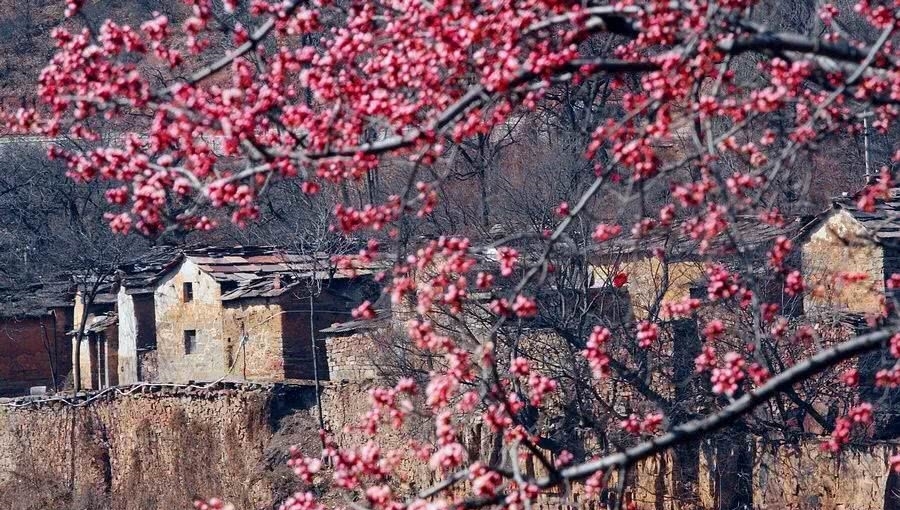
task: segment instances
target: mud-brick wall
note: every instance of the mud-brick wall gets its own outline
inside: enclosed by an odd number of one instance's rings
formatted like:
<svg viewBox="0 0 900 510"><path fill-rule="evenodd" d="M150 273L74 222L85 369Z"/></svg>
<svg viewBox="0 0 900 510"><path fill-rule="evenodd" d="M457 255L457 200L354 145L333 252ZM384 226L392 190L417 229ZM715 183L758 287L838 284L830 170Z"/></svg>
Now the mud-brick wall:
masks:
<svg viewBox="0 0 900 510"><path fill-rule="evenodd" d="M18 408L0 408L0 510L78 509L105 510L188 509L196 496L225 498L242 510L268 510L299 487L286 465L288 447L298 444L307 455L320 451L314 387L247 386L209 391L163 390L102 398L80 408L57 404ZM748 440L745 450L723 440L716 445L704 444L698 452L699 471L693 497L674 499L671 455L646 461L633 473L629 495L642 510L727 509L739 508L817 510L879 510L900 508L899 501L885 502L886 495L900 490L897 476L889 477L888 460L898 447L884 443L859 450L849 449L837 458L821 453L815 440L799 445L761 445ZM335 439L345 446L364 444L369 438L342 426L353 423L367 410L369 382L324 385L322 397L326 425L337 433ZM402 461L395 490L410 495L437 481L420 461ZM425 417L411 416L402 433L386 429L379 442L387 448L405 448L410 438L428 442L431 432ZM460 439L473 455L484 455L491 450L491 437L477 421L459 424Z"/></svg>
<svg viewBox="0 0 900 510"><path fill-rule="evenodd" d="M269 509L293 487L284 482L292 478L285 465L287 446L298 443L318 449L318 424L310 410L315 402L314 389L305 387L286 391L264 388L257 391L233 390L173 394L162 392L111 397L80 408L57 404L25 408L0 410L0 508L14 510L58 508L132 510L189 508L196 496L222 496L243 509Z"/></svg>
<svg viewBox="0 0 900 510"><path fill-rule="evenodd" d="M52 390L54 386L63 387L72 368L71 342L65 333L72 324L71 309L60 309L44 316L19 320L8 318L0 319L0 337L6 340L0 344L0 396L18 396L28 394L31 386L46 386Z"/></svg>
<svg viewBox="0 0 900 510"><path fill-rule="evenodd" d="M306 455L316 455L321 449L314 386L263 385L249 388L245 386L205 391L175 390L163 387L127 395L111 393L78 408L56 402L20 407L0 407L0 510L76 509L81 510L126 510L189 509L195 497L221 497L242 510L269 510L301 487L287 465L289 447L298 445ZM326 427L337 432L336 440L348 446L364 444L369 438L357 432L343 430L345 424L357 423L368 407L368 384L325 384L321 390ZM401 433L387 430L380 442L387 448L405 448L409 437L428 441L430 429L415 422ZM417 460L400 465L406 479L398 489L410 491L435 481Z"/></svg>

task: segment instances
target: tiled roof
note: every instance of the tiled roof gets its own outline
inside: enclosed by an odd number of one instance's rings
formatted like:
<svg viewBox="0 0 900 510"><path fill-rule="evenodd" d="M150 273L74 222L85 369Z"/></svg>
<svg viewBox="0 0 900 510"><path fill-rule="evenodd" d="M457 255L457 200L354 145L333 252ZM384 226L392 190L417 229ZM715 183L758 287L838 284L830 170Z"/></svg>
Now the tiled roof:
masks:
<svg viewBox="0 0 900 510"><path fill-rule="evenodd" d="M343 336L352 334L363 331L375 330L390 325L389 311L380 311L374 319L366 320L356 320L333 324L333 325L320 331L330 336Z"/></svg>
<svg viewBox="0 0 900 510"><path fill-rule="evenodd" d="M243 281L267 275L305 273L326 270L331 265L329 256L325 254L305 255L293 253L283 248L268 246L250 247L238 246L229 248L212 247L188 250L184 253L187 257L215 279L225 281Z"/></svg>
<svg viewBox="0 0 900 510"><path fill-rule="evenodd" d="M164 276L186 258L218 282L224 284L227 290L223 294L222 301L258 297L275 297L283 294L303 281L310 279L348 278L354 275L349 272L335 269L330 255L324 253L300 254L283 247L271 246L196 247L179 248L168 246L153 247L141 257L119 267L122 284L128 293L152 292L154 288ZM370 274L379 270L375 266L356 270L354 274Z"/></svg>
<svg viewBox="0 0 900 510"><path fill-rule="evenodd" d="M93 317L86 327L87 332L95 333L104 331L110 327L118 324L118 317L116 312L108 312L107 314L99 316Z"/></svg>
<svg viewBox="0 0 900 510"><path fill-rule="evenodd" d="M900 189L891 189L891 198L875 201L874 211L865 211L861 209L855 199L848 197L842 197L833 201L833 207L822 216L825 216L835 210L844 210L850 214L870 232L875 241L885 245L894 246L900 245Z"/></svg>
<svg viewBox="0 0 900 510"><path fill-rule="evenodd" d="M119 266L122 286L130 293L152 292L154 287L166 272L179 262L182 257L182 249L171 246L156 246L149 249L145 254L138 258L125 263Z"/></svg>
<svg viewBox="0 0 900 510"><path fill-rule="evenodd" d="M335 268L330 255L322 253L310 254L300 254L277 246L238 246L227 248L211 247L187 250L183 255L218 282L235 286L222 295L222 301L249 298L279 296L303 282L312 279L320 280L349 278L359 275L371 274L381 269L377 264L365 268L357 269L352 272Z"/></svg>
<svg viewBox="0 0 900 510"><path fill-rule="evenodd" d="M94 316L89 316L85 325L85 333L97 333L102 332L109 328L118 324L118 316L116 312L107 312L106 314ZM76 330L74 329L68 332L69 335L76 335Z"/></svg>
<svg viewBox="0 0 900 510"><path fill-rule="evenodd" d="M37 283L24 286L0 288L0 317L11 317L18 318L37 317L46 315L49 308L72 306L74 291L72 281L60 279L54 281Z"/></svg>

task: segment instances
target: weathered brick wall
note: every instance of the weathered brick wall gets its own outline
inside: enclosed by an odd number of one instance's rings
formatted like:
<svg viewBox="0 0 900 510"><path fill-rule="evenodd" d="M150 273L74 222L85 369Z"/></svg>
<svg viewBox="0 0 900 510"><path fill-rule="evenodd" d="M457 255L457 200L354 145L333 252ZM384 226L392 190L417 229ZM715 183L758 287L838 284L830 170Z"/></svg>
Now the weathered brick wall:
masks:
<svg viewBox="0 0 900 510"><path fill-rule="evenodd" d="M52 390L55 384L63 386L72 368L70 341L65 328L71 325L71 309L65 317L65 309L58 309L53 316L49 314L43 317L18 320L8 318L0 321L0 338L5 339L0 344L0 396L14 396L27 394L32 386L46 386Z"/></svg>

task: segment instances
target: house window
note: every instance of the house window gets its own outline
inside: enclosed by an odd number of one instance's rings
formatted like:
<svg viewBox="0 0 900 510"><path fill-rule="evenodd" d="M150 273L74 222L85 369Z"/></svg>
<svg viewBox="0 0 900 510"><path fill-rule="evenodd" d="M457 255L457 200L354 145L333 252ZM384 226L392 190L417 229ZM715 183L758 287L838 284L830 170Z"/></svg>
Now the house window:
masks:
<svg viewBox="0 0 900 510"><path fill-rule="evenodd" d="M689 297L695 299L703 299L707 297L708 291L706 286L702 285L692 285L689 289Z"/></svg>
<svg viewBox="0 0 900 510"><path fill-rule="evenodd" d="M193 293L193 286L191 282L183 283L183 302L187 303L192 301L194 296Z"/></svg>
<svg viewBox="0 0 900 510"><path fill-rule="evenodd" d="M196 352L197 346L197 339L196 330L184 330L184 344L185 354L191 354Z"/></svg>

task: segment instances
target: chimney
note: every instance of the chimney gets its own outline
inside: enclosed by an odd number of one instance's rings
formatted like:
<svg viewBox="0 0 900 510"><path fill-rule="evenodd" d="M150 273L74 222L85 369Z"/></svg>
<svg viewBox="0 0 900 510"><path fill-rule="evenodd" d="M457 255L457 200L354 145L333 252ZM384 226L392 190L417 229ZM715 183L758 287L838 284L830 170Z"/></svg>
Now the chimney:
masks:
<svg viewBox="0 0 900 510"><path fill-rule="evenodd" d="M274 276L273 289L280 289L281 287L281 276L277 274Z"/></svg>

